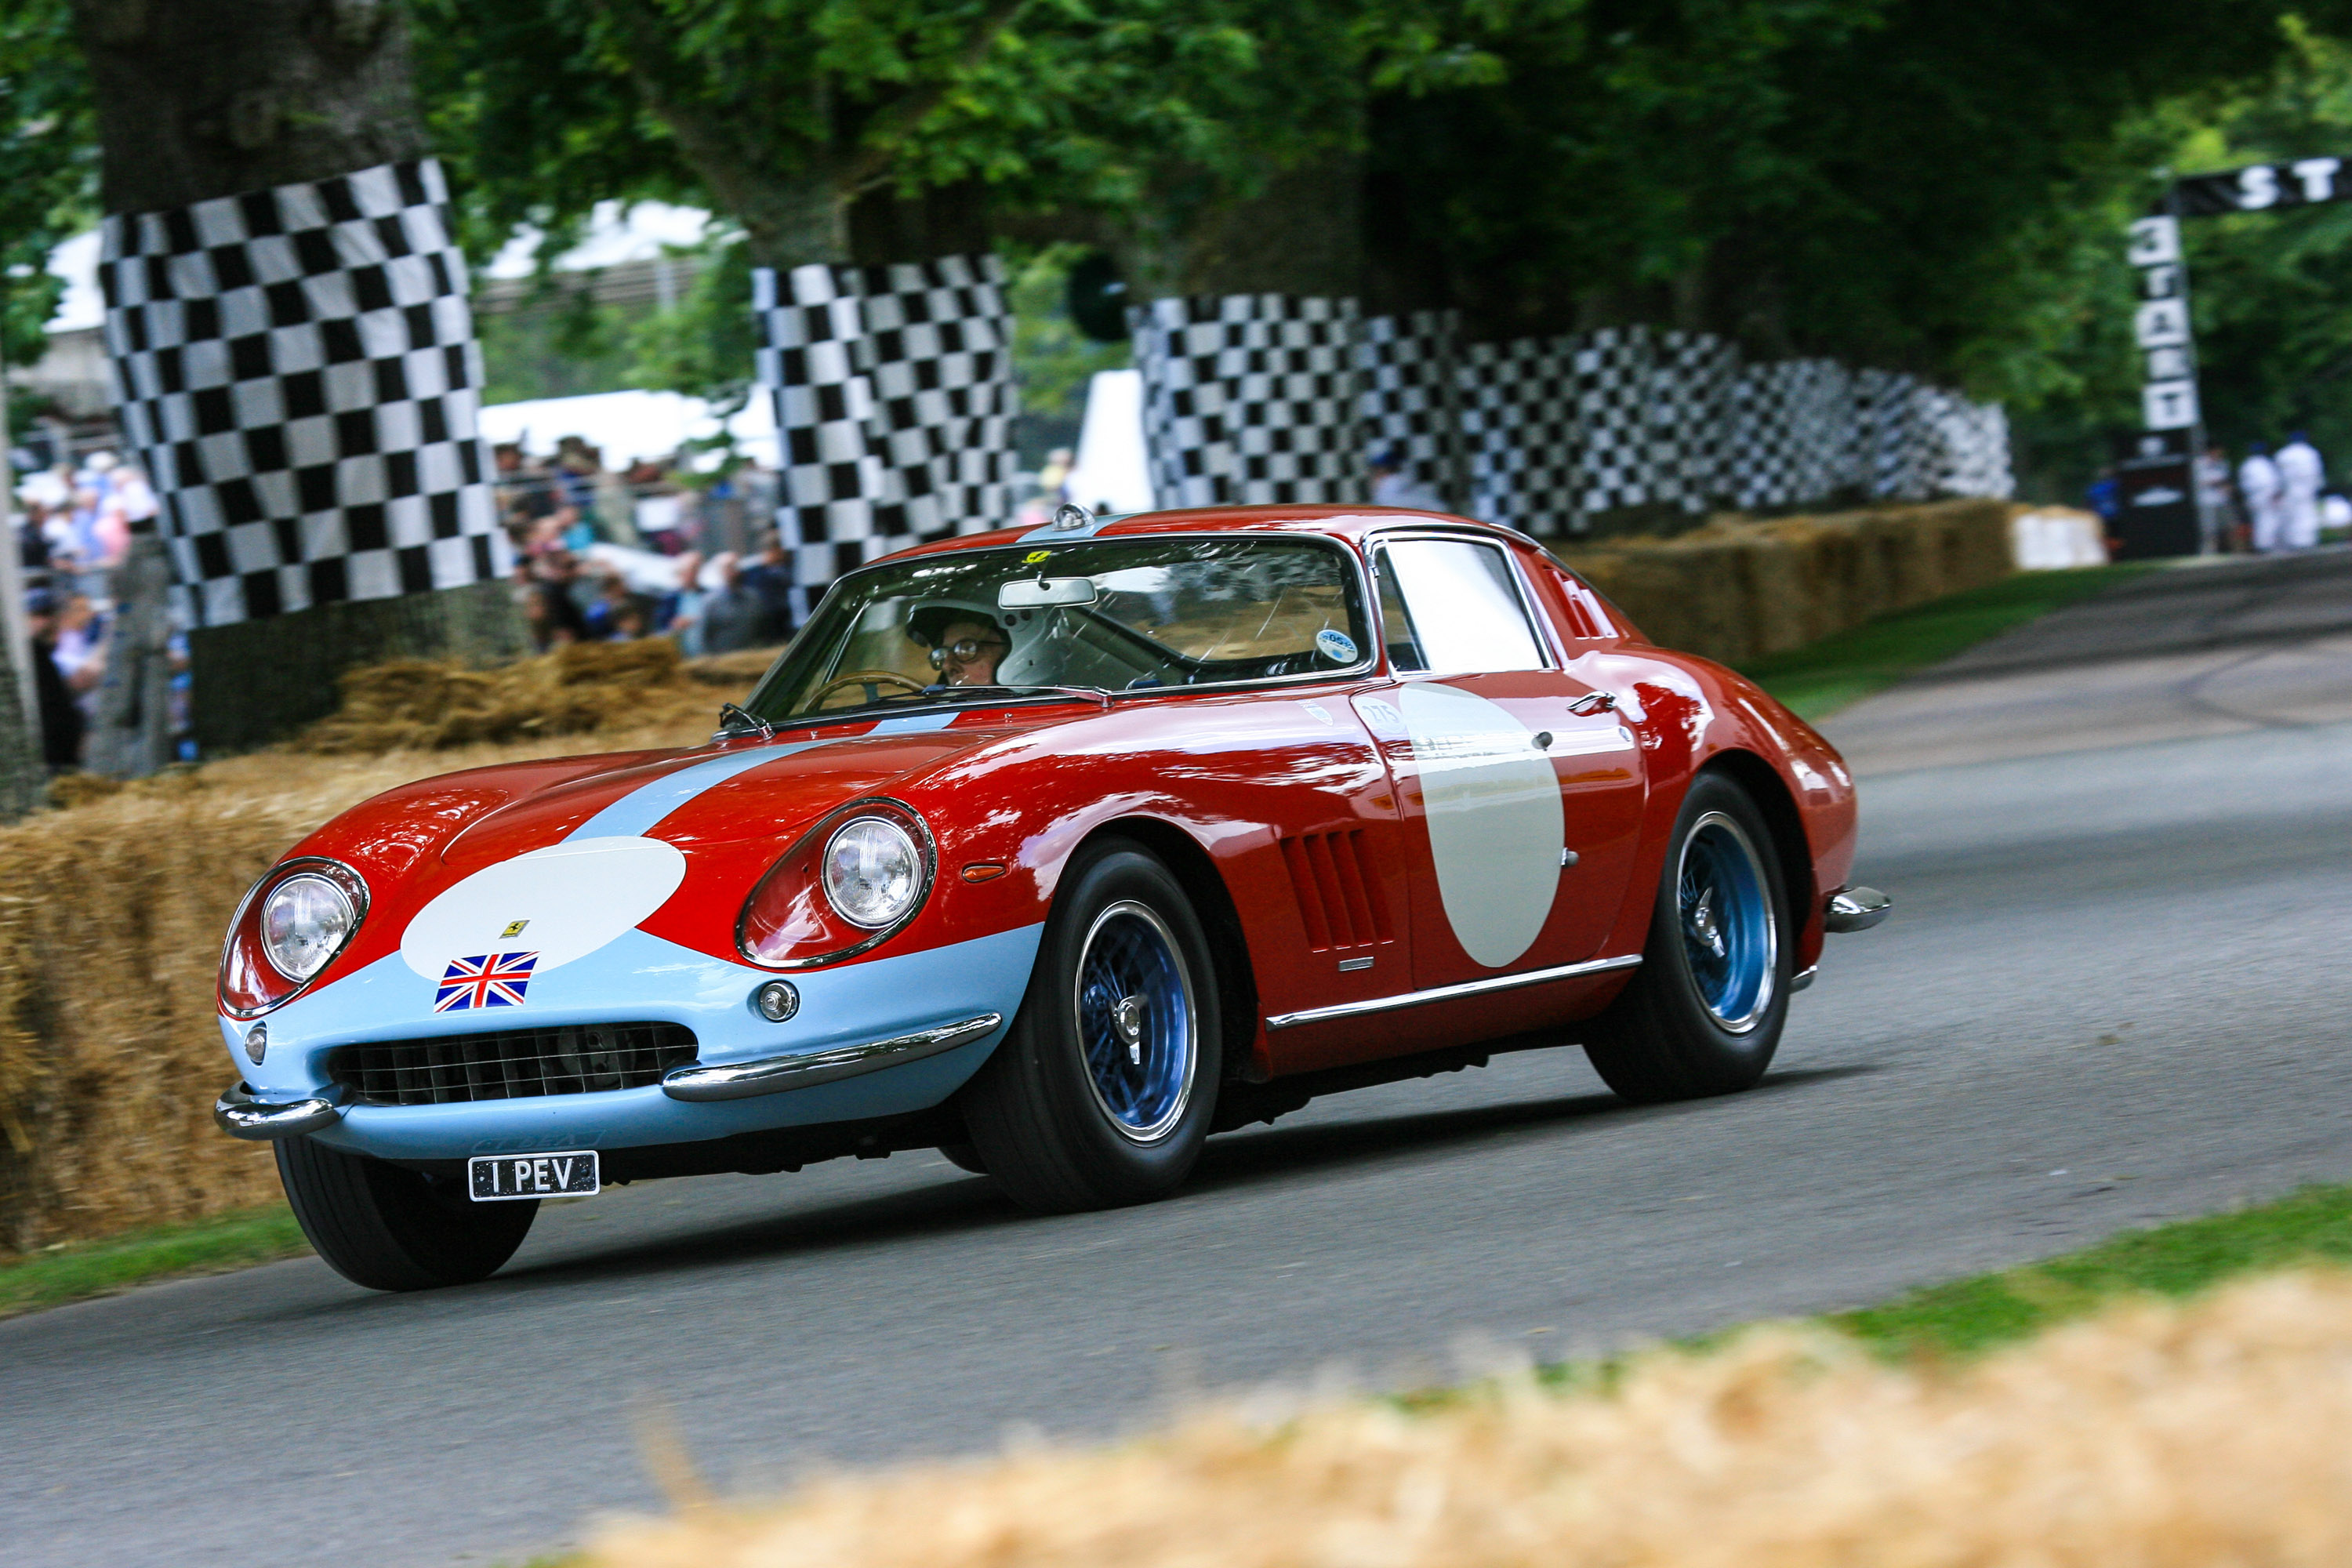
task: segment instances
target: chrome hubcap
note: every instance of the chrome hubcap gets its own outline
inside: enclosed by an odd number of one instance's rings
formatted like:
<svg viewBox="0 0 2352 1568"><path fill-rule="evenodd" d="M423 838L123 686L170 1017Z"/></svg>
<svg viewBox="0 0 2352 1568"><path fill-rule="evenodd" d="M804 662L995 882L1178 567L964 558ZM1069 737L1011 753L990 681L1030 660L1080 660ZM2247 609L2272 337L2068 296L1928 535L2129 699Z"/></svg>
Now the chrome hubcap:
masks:
<svg viewBox="0 0 2352 1568"><path fill-rule="evenodd" d="M1144 998L1139 994L1130 994L1120 999L1113 1008L1113 1025L1118 1037L1126 1046L1130 1065L1140 1065L1142 1045Z"/></svg>

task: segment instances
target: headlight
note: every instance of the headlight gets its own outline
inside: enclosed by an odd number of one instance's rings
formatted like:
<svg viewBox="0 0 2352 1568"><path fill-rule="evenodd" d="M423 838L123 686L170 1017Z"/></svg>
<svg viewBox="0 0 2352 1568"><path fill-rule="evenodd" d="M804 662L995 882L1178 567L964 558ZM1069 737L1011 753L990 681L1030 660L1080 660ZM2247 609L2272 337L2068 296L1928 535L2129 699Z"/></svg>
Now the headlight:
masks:
<svg viewBox="0 0 2352 1568"><path fill-rule="evenodd" d="M769 869L748 896L737 921L737 948L748 962L772 969L801 969L831 963L869 951L913 921L931 890L938 853L929 828L912 808L889 797L871 796L847 803L809 826Z"/></svg>
<svg viewBox="0 0 2352 1568"><path fill-rule="evenodd" d="M289 879L271 891L264 904L260 924L263 951L271 965L287 978L299 984L314 976L341 948L356 923L356 911L348 894L326 876L304 873Z"/></svg>
<svg viewBox="0 0 2352 1568"><path fill-rule="evenodd" d="M239 904L223 948L217 992L224 1014L250 1020L287 1001L317 978L349 944L366 917L371 900L367 883L352 868L325 857L303 856L283 862L262 878Z"/></svg>
<svg viewBox="0 0 2352 1568"><path fill-rule="evenodd" d="M823 884L828 900L844 919L871 931L896 923L911 910L923 890L924 860L911 837L898 825L879 816L860 816L840 826L827 842L823 859Z"/></svg>

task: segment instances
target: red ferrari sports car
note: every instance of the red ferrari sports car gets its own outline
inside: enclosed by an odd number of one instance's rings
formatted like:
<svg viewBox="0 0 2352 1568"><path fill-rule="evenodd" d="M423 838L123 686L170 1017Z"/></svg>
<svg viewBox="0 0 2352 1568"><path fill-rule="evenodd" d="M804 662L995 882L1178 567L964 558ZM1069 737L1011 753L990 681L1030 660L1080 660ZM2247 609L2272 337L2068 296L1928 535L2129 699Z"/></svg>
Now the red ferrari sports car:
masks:
<svg viewBox="0 0 2352 1568"><path fill-rule="evenodd" d="M1497 1051L1579 1043L1614 1089L1640 1101L1726 1092L1758 1081L1830 931L1875 924L1885 898L1846 884L1856 826L1851 777L1822 737L1737 673L1655 646L1529 538L1455 518L1377 509L1286 506L1096 517L1065 507L1050 525L925 544L848 574L709 743L686 750L516 763L429 778L381 795L315 831L249 891L228 932L218 984L221 1029L241 1075L215 1112L236 1136L273 1140L287 1195L320 1255L360 1284L397 1290L478 1279L513 1254L542 1198L659 1175L790 1170L817 1159L936 1147L1041 1212L1129 1204L1171 1193L1214 1131L1276 1116L1331 1091L1480 1063Z"/></svg>

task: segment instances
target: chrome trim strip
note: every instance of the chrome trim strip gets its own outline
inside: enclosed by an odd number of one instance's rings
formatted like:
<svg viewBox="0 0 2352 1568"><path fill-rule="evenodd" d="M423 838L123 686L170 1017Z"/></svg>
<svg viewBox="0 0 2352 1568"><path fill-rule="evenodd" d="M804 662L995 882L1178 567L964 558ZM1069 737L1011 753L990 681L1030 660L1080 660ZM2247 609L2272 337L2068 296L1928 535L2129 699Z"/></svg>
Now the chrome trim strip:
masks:
<svg viewBox="0 0 2352 1568"><path fill-rule="evenodd" d="M310 1098L281 1104L256 1101L241 1081L220 1096L213 1111L217 1125L232 1136L247 1141L270 1141L308 1134L335 1124L343 1115L341 1109L324 1098Z"/></svg>
<svg viewBox="0 0 2352 1568"><path fill-rule="evenodd" d="M1891 912L1891 898L1877 889L1865 887L1850 887L1832 893L1826 901L1824 912L1824 931L1831 932L1851 932L1869 930L1885 921Z"/></svg>
<svg viewBox="0 0 2352 1568"><path fill-rule="evenodd" d="M675 1100L699 1102L743 1099L830 1082L935 1056L992 1032L1003 1022L1002 1014L991 1013L879 1041L818 1051L713 1066L691 1065L672 1069L660 1082L664 1092Z"/></svg>
<svg viewBox="0 0 2352 1568"><path fill-rule="evenodd" d="M1791 977L1789 989L1792 994L1806 990L1813 984L1818 975L1818 964L1797 972Z"/></svg>
<svg viewBox="0 0 2352 1568"><path fill-rule="evenodd" d="M1268 1031L1392 1010L1633 968L1643 963L1642 954L1633 954L1505 975L1378 998L1268 1016L1265 1021Z"/></svg>

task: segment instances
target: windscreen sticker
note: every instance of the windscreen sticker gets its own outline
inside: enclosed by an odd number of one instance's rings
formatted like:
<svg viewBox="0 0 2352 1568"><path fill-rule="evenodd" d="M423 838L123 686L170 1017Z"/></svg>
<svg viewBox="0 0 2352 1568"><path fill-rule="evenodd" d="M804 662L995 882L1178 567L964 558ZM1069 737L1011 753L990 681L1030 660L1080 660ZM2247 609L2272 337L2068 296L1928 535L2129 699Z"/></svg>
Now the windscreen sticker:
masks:
<svg viewBox="0 0 2352 1568"><path fill-rule="evenodd" d="M1318 632L1315 638L1317 649L1326 657L1340 664L1353 664L1359 658L1357 645L1348 634L1336 628L1326 628Z"/></svg>

